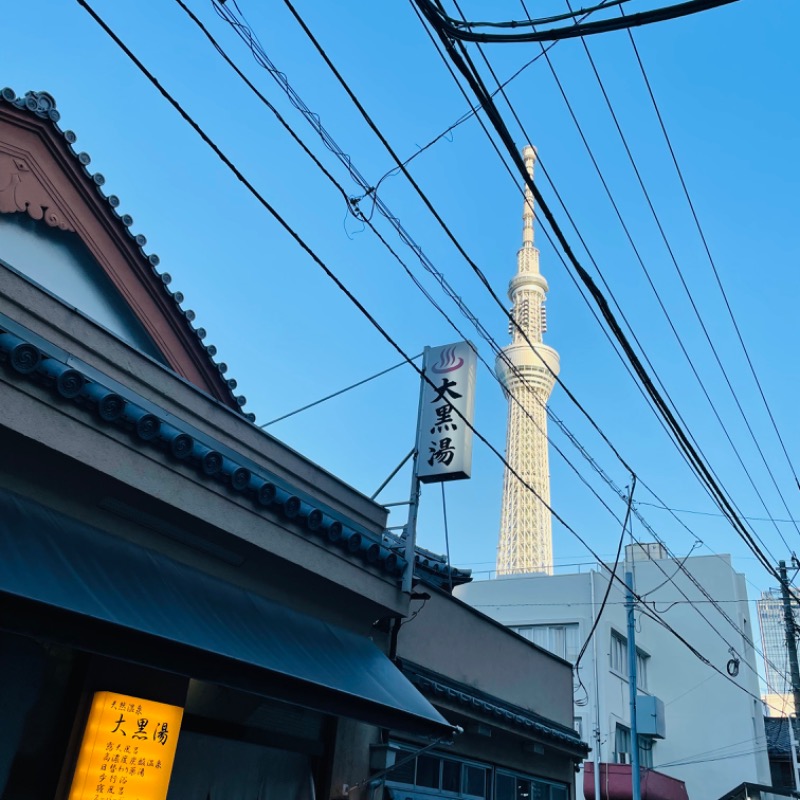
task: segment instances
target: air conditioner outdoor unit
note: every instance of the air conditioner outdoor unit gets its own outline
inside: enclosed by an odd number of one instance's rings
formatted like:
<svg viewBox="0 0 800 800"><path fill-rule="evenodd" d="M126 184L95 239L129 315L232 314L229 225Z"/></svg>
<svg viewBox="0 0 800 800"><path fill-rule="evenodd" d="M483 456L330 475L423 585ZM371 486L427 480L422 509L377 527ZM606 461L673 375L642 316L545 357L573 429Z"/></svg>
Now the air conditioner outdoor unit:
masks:
<svg viewBox="0 0 800 800"><path fill-rule="evenodd" d="M618 752L617 755L617 762L620 764L631 764L630 755L628 752Z"/></svg>

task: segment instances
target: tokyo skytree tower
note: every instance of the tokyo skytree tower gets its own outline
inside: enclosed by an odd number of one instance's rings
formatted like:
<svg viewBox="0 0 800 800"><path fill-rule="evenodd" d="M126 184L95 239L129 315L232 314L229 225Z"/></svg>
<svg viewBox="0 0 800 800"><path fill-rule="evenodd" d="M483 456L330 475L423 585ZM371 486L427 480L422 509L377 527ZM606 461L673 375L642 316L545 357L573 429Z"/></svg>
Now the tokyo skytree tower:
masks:
<svg viewBox="0 0 800 800"><path fill-rule="evenodd" d="M509 284L508 295L512 303L512 316L519 328L510 324L512 342L496 360L496 372L504 387L509 400L506 459L513 471L536 491L535 495L506 467L504 479L501 524L497 557L497 575L537 572L552 574L552 525L550 512L542 500L549 505L550 499L546 404L559 371L559 357L556 351L542 342L546 330L545 301L548 284L539 271L539 251L534 245L534 210L532 193L526 186L523 216L523 243L517 257L517 272ZM533 177L536 152L532 146L525 146L523 155L529 175Z"/></svg>

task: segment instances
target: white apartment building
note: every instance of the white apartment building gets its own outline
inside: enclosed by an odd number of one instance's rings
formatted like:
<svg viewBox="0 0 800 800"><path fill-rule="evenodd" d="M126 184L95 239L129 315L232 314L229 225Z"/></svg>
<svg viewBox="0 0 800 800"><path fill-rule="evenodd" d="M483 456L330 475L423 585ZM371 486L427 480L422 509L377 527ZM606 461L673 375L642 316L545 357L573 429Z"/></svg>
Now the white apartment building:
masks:
<svg viewBox="0 0 800 800"><path fill-rule="evenodd" d="M652 735L654 716L645 712L646 733L639 737L640 765L653 770L648 798L674 800L682 794L674 788L657 789L658 773L684 782L690 800L716 800L742 783L770 785L770 774L744 575L733 571L729 555L698 556L687 559L683 565L668 558L658 545L626 547L626 562L618 567L620 577L632 571L636 593L645 601L648 612L654 612L679 634L686 643L637 608L635 631L640 709L660 709L661 704L644 698L656 698L663 703L663 738ZM542 647L573 663L588 635L609 583L608 570L565 575L528 574L474 582L456 589L457 596ZM627 619L623 586L614 582L594 636L581 661L575 680L575 726L595 751L588 756L602 765L629 764L631 747L627 653ZM614 800L613 776L624 776L626 767L599 767L605 782L600 795ZM588 796L594 797L593 767L585 762ZM722 616L698 585L725 610L731 621ZM689 649L688 643L710 662L710 667ZM585 781L577 780L579 799ZM626 784L630 793L630 768Z"/></svg>

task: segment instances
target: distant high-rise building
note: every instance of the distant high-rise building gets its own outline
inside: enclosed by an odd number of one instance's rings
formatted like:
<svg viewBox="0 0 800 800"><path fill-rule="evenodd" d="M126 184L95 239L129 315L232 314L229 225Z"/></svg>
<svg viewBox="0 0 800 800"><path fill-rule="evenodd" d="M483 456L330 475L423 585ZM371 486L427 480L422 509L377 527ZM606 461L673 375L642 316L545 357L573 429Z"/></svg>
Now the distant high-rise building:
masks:
<svg viewBox="0 0 800 800"><path fill-rule="evenodd" d="M510 282L508 294L512 304L511 344L504 348L496 363L496 372L503 384L509 399L506 458L510 468L505 470L501 521L496 572L500 575L540 572L552 574L552 546L546 404L559 371L559 357L556 351L543 343L546 321L544 304L549 285L539 270L539 251L534 245L534 209L532 192L526 186L523 216L523 242L517 257L517 272ZM536 150L528 145L522 152L529 175L533 178Z"/></svg>
<svg viewBox="0 0 800 800"><path fill-rule="evenodd" d="M766 692L763 698L767 706L767 713L771 716L787 716L795 711L789 675L789 664L782 596L780 588L773 588L763 592L756 602L764 661ZM793 610L796 625L800 625L800 611L797 605L793 603Z"/></svg>

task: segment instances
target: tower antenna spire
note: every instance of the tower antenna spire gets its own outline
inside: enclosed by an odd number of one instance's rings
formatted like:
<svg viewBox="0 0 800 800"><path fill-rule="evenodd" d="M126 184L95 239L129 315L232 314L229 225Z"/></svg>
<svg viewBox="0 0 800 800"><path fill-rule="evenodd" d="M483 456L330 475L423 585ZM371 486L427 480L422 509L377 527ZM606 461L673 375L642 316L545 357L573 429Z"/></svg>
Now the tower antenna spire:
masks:
<svg viewBox="0 0 800 800"><path fill-rule="evenodd" d="M535 217L533 193L526 182L524 189L523 228L523 247L533 247L534 241L534 221ZM536 149L528 144L523 150L523 157L528 175L532 180L534 176L534 168L536 157Z"/></svg>

